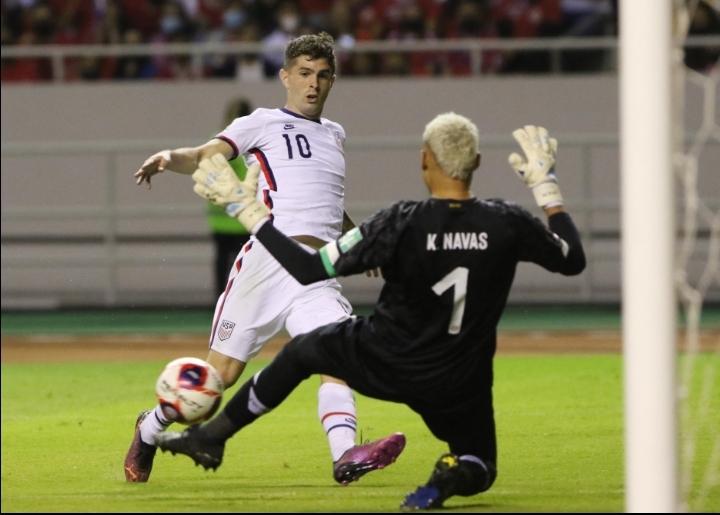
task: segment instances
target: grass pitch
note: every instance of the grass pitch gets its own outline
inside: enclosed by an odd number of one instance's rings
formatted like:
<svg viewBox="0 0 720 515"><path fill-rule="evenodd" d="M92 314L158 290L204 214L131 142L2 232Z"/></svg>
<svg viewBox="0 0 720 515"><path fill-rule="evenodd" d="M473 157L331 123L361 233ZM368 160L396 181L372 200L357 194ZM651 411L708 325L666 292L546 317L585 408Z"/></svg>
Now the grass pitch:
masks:
<svg viewBox="0 0 720 515"><path fill-rule="evenodd" d="M153 406L152 385L164 362L89 364L14 364L2 365L2 511L258 511L396 511L405 494L426 480L436 459L447 448L428 433L419 416L403 406L357 396L359 423L363 439L375 439L395 431L404 431L409 443L397 463L385 470L374 472L347 488L335 484L331 476L331 460L324 433L316 415L317 377L304 382L283 405L247 428L229 442L222 467L215 473L196 468L188 457L158 454L149 484L125 484L122 465L138 411ZM495 398L499 448L499 478L490 492L468 498L453 498L445 504L452 509L472 511L622 511L622 489L620 357L616 356L554 357L497 357ZM244 377L248 377L266 363L259 360L251 364Z"/></svg>
<svg viewBox="0 0 720 515"><path fill-rule="evenodd" d="M242 431L228 443L223 465L214 473L195 468L188 457L158 454L149 484L125 484L122 465L138 411L154 406L153 383L165 362L79 364L7 364L2 367L2 511L108 512L113 511L177 512L205 511L290 512L396 511L405 494L426 480L436 459L447 448L427 431L419 416L403 406L357 397L359 424L363 439L375 439L395 431L404 431L409 443L397 463L385 470L374 472L346 488L335 484L331 476L331 459L323 430L316 416L317 377L304 382L282 406ZM490 492L467 498L454 497L445 504L454 511L619 511L623 510L621 357L613 355L497 357L495 399L499 449L499 477ZM711 512L720 508L718 488L708 490L702 507ZM709 456L713 431L698 438L698 454ZM259 360L249 365L245 379L267 363ZM714 405L709 417L718 420L718 405Z"/></svg>

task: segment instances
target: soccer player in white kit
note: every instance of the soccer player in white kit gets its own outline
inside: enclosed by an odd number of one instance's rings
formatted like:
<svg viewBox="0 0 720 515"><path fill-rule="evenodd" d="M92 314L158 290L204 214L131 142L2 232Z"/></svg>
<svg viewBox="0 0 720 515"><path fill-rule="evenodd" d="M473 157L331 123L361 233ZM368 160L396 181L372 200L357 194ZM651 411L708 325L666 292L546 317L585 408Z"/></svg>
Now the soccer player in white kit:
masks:
<svg viewBox="0 0 720 515"><path fill-rule="evenodd" d="M261 169L257 195L272 211L272 222L283 232L308 247L318 249L355 226L344 211L344 149L345 133L341 125L321 117L324 104L335 80L335 59L331 36L323 34L302 36L289 43L285 53L285 67L278 73L287 91L287 104L281 109L258 109L248 116L236 119L215 138L199 147L162 151L148 158L136 174L137 184L147 183L150 188L152 175L168 170L191 175L206 158L219 163L243 156L248 166L259 165ZM349 317L351 308L335 278L303 287L253 237L239 253L225 290L218 300L211 330L208 362L218 370L227 389L237 381L249 360L257 355L267 341L284 327L292 337ZM344 382L322 375L318 396L318 413L328 437L333 461L333 476L341 485L354 481L364 474L393 463L404 447L404 436L396 434L369 444L355 446L356 416L354 395ZM173 416L158 405L154 410L142 412L138 418L134 437L124 463L126 481L146 482L149 478L155 453L154 436L171 425Z"/></svg>

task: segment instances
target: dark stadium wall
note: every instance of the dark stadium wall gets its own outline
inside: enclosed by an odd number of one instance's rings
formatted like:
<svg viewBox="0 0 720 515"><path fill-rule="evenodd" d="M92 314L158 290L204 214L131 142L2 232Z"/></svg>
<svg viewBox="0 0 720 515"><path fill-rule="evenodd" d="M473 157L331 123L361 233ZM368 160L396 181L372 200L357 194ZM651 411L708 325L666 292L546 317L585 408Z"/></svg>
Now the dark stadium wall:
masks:
<svg viewBox="0 0 720 515"><path fill-rule="evenodd" d="M558 278L532 267L521 267L512 299L527 301L615 301L619 299L618 218L618 153L616 143L599 143L590 150L563 142L562 135L618 134L617 78L612 76L581 77L504 77L476 79L338 79L323 115L344 125L350 144L354 138L404 136L417 138L417 147L365 150L347 146L346 196L348 211L358 222L379 208L401 198L423 198L426 194L419 172L420 137L426 123L441 112L454 111L472 118L483 135L506 136L524 124L542 125L561 138L557 170L564 195L582 231L595 235L588 252L596 257L586 273L577 278ZM107 183L105 155L2 157L2 211L39 205L47 208L107 206L108 191L112 191L118 208L125 213L166 207L164 215L172 215L171 206L197 206L195 214L178 216L121 216L117 223L121 243L116 253L124 259L111 278L102 265L84 265L72 260L104 259L107 222L104 217L88 218L4 219L2 224L3 252L2 296L4 308L23 297L50 296L49 304L101 304L109 298L103 292L110 279L118 285L118 303L211 303L211 248L202 202L192 191L187 177L167 173L157 179L151 192L135 186L132 175L151 152L118 151L111 188ZM280 82L253 84L219 81L178 83L128 83L2 86L1 142L118 142L133 140L179 140L199 145L220 129L226 102L239 95L247 97L255 107L282 107L286 95ZM480 197L505 197L532 207L532 197L507 166L508 147L487 147L483 151L483 163L473 182L473 191ZM373 302L382 282L360 277L345 280L347 296L354 302ZM5 264L43 255L55 257L46 266L29 268L13 266L11 274ZM697 96L688 95L688 111L691 119L699 119ZM703 158L720 160L717 146ZM579 209L592 203L602 207L591 213ZM42 243L46 236L60 236L60 243ZM704 190L720 191L720 183ZM164 265L156 260L168 256ZM583 167L592 171L582 176Z"/></svg>

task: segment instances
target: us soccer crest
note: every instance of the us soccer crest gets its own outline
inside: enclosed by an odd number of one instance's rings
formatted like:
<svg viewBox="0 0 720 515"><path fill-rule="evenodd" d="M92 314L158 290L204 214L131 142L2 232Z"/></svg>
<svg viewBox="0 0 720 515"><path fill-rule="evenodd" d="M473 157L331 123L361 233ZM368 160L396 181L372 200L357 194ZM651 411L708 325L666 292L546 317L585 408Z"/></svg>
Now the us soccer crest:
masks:
<svg viewBox="0 0 720 515"><path fill-rule="evenodd" d="M344 151L342 138L340 132L336 130L332 130L333 135L334 135L337 146L342 150Z"/></svg>
<svg viewBox="0 0 720 515"><path fill-rule="evenodd" d="M220 325L220 330L219 328L218 335L220 340L225 340L230 337L235 326L235 323L225 320L223 320Z"/></svg>

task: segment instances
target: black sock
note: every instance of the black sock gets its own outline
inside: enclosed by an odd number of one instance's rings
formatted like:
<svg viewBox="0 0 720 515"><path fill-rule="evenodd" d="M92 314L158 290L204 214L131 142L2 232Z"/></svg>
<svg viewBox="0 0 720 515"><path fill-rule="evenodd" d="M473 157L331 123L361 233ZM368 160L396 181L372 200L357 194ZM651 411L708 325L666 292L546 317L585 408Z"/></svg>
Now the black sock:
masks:
<svg viewBox="0 0 720 515"><path fill-rule="evenodd" d="M441 496L445 499L453 495L468 496L476 494L488 490L495 480L496 474L494 464L488 462L485 466L473 461L458 459L457 465L446 470L440 473L434 473L428 482L427 486L435 487L441 492Z"/></svg>
<svg viewBox="0 0 720 515"><path fill-rule="evenodd" d="M209 439L219 442L224 442L244 427L253 422L263 414L278 406L294 389L299 384L312 374L297 364L288 350L293 347L294 340L288 343L268 367L245 383L228 402L220 414L201 428Z"/></svg>
<svg viewBox="0 0 720 515"><path fill-rule="evenodd" d="M251 412L248 408L248 402L250 391L252 388L252 379L242 386L240 390L236 393L226 405L220 414L210 421L202 426L202 431L209 439L214 441L223 442L228 439L244 427L255 420L260 416Z"/></svg>

